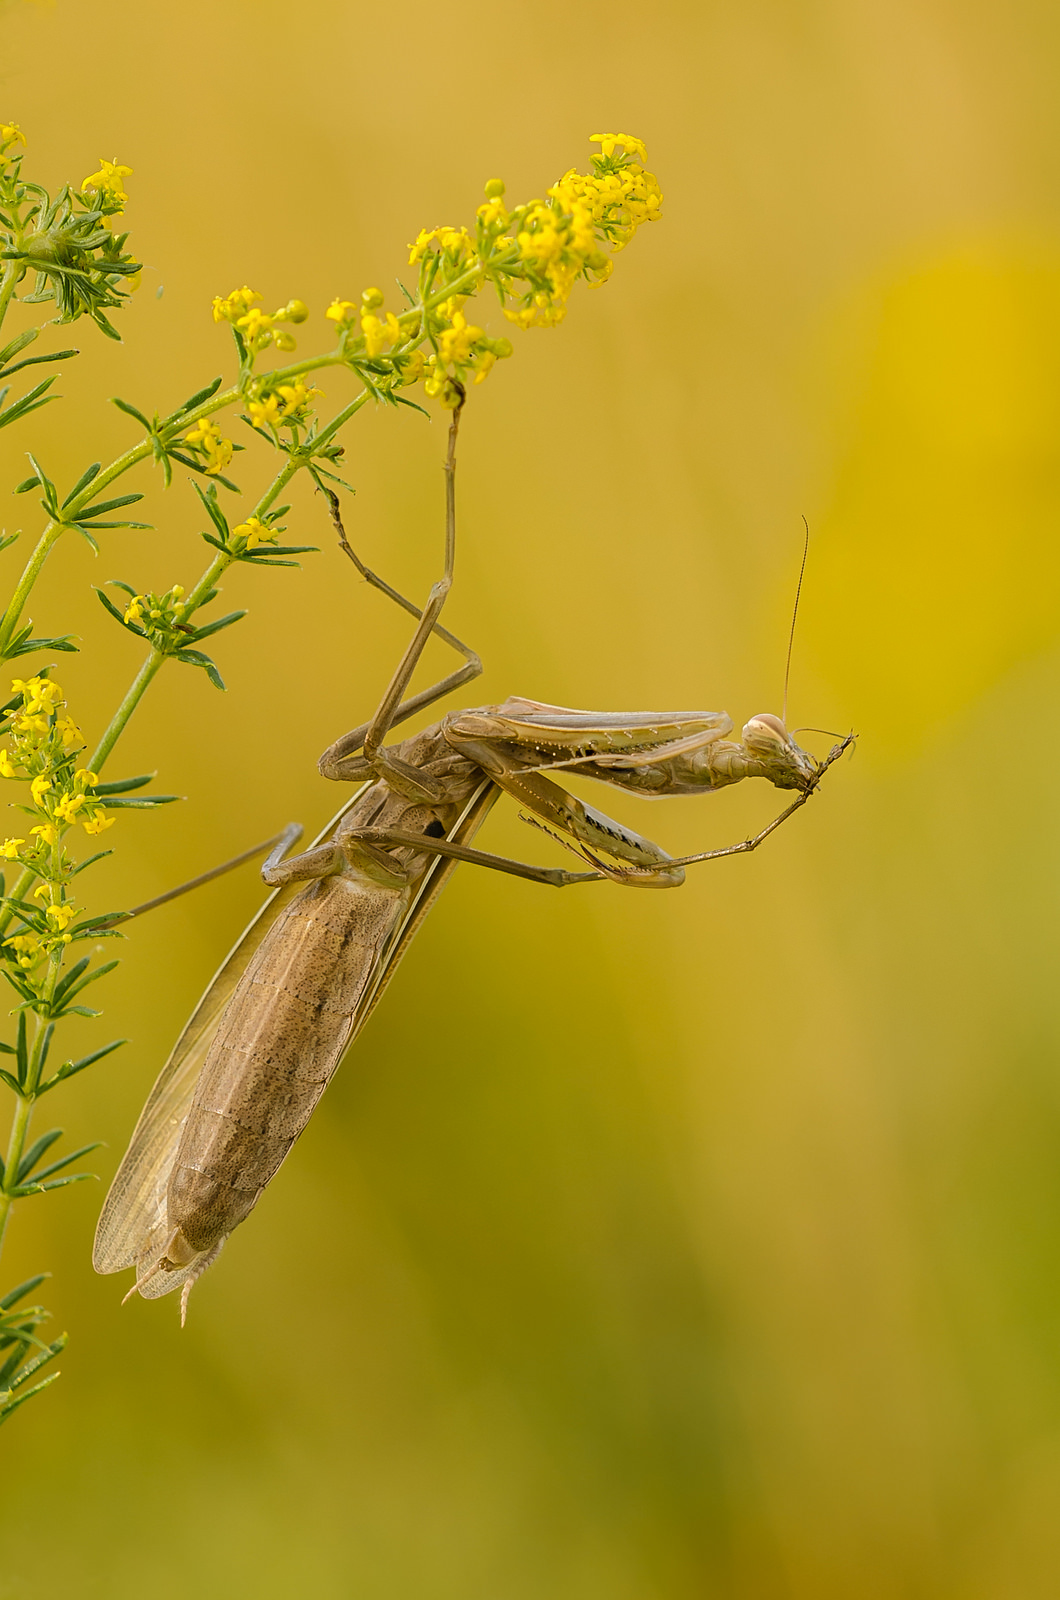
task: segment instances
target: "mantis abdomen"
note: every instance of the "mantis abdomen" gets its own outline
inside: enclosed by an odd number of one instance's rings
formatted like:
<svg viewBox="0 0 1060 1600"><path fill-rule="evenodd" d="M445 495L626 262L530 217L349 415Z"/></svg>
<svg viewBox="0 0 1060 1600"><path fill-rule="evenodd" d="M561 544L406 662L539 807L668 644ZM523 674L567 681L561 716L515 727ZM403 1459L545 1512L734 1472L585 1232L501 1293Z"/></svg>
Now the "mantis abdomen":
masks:
<svg viewBox="0 0 1060 1600"><path fill-rule="evenodd" d="M348 873L308 883L277 919L234 992L206 1058L178 1147L168 1191L168 1220L194 1255L210 1252L248 1214L310 1118L344 1051L360 1002L392 934L407 909L408 890L382 888ZM168 1252L171 1261L183 1254L178 1239Z"/></svg>

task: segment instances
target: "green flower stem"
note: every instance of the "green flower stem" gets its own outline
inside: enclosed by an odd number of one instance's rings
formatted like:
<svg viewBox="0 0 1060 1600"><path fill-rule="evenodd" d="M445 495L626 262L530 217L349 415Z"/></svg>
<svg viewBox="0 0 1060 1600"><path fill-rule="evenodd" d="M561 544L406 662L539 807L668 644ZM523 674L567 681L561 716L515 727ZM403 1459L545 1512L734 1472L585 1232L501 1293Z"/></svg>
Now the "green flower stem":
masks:
<svg viewBox="0 0 1060 1600"><path fill-rule="evenodd" d="M42 1054L47 1023L35 1014L35 1031L27 1072L26 1093L17 1095L6 1154L4 1183L0 1191L0 1248L2 1248L8 1220L16 1196L10 1191L17 1183L18 1169L22 1160L43 1065ZM53 993L61 962L61 954L50 963L52 969L49 982L48 997Z"/></svg>
<svg viewBox="0 0 1060 1600"><path fill-rule="evenodd" d="M359 395L336 415L320 432L312 442L314 450L318 451L324 445L328 444L346 422L351 419L370 397L370 390L364 389ZM270 494L270 503L274 496Z"/></svg>
<svg viewBox="0 0 1060 1600"><path fill-rule="evenodd" d="M142 664L127 692L87 764L87 770L98 775L146 690L166 658L165 652L153 648Z"/></svg>
<svg viewBox="0 0 1060 1600"><path fill-rule="evenodd" d="M33 587L51 550L64 531L63 524L50 521L38 541L23 571L0 625L0 656L6 650Z"/></svg>
<svg viewBox="0 0 1060 1600"><path fill-rule="evenodd" d="M8 263L0 282L0 326L2 324L12 300L22 269L22 263L13 261Z"/></svg>

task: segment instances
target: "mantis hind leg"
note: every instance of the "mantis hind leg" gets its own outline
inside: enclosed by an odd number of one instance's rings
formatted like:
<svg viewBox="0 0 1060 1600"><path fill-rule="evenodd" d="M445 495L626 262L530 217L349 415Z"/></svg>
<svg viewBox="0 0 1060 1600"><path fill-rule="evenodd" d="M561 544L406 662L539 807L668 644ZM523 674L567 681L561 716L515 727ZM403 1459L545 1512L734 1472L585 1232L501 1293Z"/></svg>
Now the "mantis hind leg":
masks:
<svg viewBox="0 0 1060 1600"><path fill-rule="evenodd" d="M446 549L444 576L432 589L426 606L422 610L367 567L350 545L341 518L338 496L317 480L327 499L340 547L367 581L417 619L418 626L372 719L334 742L320 758L319 769L324 778L353 782L371 772L384 777L396 791L428 804L441 798L434 781L382 750L382 742L391 728L439 700L483 672L479 655L443 626L438 620L451 586L455 561L455 450L460 411L459 405L452 415L445 468L446 490ZM402 698L432 633L465 657L465 664L429 688L407 698Z"/></svg>

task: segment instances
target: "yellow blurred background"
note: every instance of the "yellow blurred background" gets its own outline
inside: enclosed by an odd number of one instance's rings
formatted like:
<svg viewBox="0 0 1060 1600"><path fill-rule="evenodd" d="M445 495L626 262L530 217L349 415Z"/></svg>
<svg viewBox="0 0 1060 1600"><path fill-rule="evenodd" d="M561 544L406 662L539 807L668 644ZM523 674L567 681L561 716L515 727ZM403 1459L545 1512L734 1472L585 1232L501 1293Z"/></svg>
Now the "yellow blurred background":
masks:
<svg viewBox="0 0 1060 1600"><path fill-rule="evenodd" d="M550 890L462 868L285 1168L194 1296L184 1333L173 1300L118 1306L125 1284L92 1275L88 1249L103 1186L87 1184L16 1210L3 1283L48 1268L56 1326L72 1333L60 1382L3 1430L0 1600L278 1599L361 1600L1046 1600L1060 1585L1060 1081L1055 977L1060 606L1060 113L1055 92L1060 15L1035 0L745 0L741 3L364 5L336 0L124 7L8 0L0 9L0 110L29 134L28 170L55 185L115 156L134 168L128 224L148 272L113 346L80 324L58 404L2 438L3 484L21 479L27 443L63 484L135 436L106 395L164 411L233 362L208 302L238 283L314 308L300 348L325 344L324 306L398 273L419 227L469 220L491 175L526 199L587 158L589 133L616 127L643 136L665 194L664 221L640 233L601 292L576 291L563 327L516 336L516 355L476 391L462 432L459 572L448 621L488 663L472 704L516 693L576 706L777 710L804 512L814 533L792 678L792 720L861 734L816 801L758 855L698 869L678 894ZM314 766L326 743L369 714L409 629L335 554L318 498L298 494L291 537L323 548L299 573L235 573L223 598L252 612L215 650L229 692L169 668L119 750L112 776L153 768L187 803L120 822L94 889L101 910L147 897L296 818L317 827L338 803ZM137 926L88 1039L132 1042L45 1106L76 1142L105 1137L96 1168L108 1182L148 1087L199 990L262 896L251 868ZM95 735L136 667L138 648L103 616L90 584L187 585L204 564L193 495L139 472L152 531L61 549L34 599L38 627L83 633L86 653L61 663L74 714ZM350 536L394 583L420 597L440 570L442 427L386 412L349 428ZM774 792L750 784L709 801L593 797L676 853L733 841L777 809ZM556 860L503 803L483 846ZM32 498L7 502L6 526L36 527ZM237 460L248 493L268 466L253 450ZM329 405L353 392L329 374Z"/></svg>

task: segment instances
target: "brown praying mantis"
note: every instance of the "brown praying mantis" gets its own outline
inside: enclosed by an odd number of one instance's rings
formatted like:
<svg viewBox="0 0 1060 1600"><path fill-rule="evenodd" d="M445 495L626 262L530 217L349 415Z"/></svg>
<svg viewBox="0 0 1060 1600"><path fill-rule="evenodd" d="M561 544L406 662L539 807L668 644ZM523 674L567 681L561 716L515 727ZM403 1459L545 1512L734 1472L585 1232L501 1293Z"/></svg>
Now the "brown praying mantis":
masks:
<svg viewBox="0 0 1060 1600"><path fill-rule="evenodd" d="M452 414L445 465L446 521L444 573L421 610L365 567L347 542L335 495L325 488L341 546L365 578L418 620L414 634L371 721L338 739L319 760L324 777L360 785L308 851L287 857L302 830L293 825L275 840L261 872L273 893L222 966L191 1016L148 1098L102 1210L92 1260L100 1274L136 1267L135 1291L149 1300L181 1288L182 1323L191 1288L255 1205L310 1117L342 1057L381 997L408 945L461 860L558 888L603 879L630 887L677 887L688 865L754 850L814 794L825 772L854 741L847 735L820 763L791 739L781 718L767 713L750 718L737 741L724 712L595 713L517 699L449 715L399 744L384 743L393 728L480 674L481 660L438 621L453 582L456 543L455 468L459 407ZM757 835L730 846L677 858L568 793L549 774L566 769L644 796L708 793L756 775L797 797ZM476 850L471 842L502 791L512 796L536 823L580 857L583 871L541 867ZM404 697L432 633L464 656L464 664L426 690Z"/></svg>

